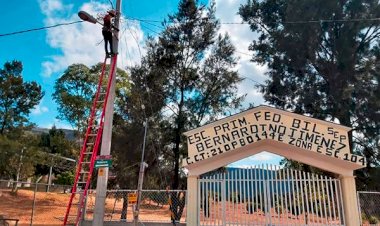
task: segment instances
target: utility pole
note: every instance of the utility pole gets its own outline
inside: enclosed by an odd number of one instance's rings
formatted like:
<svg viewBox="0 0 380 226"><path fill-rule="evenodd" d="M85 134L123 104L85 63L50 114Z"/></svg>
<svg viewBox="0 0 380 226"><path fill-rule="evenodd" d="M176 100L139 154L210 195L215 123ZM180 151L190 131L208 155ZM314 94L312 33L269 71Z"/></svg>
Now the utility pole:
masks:
<svg viewBox="0 0 380 226"><path fill-rule="evenodd" d="M138 183L137 192L137 202L135 206L134 213L134 225L136 226L138 225L139 217L139 209L141 202L141 200L143 181L145 170L148 166L148 164L144 162L144 158L146 142L147 132L148 123L148 119L147 118L144 124L145 126L143 144L142 153L140 167ZM144 105L143 108L144 110Z"/></svg>
<svg viewBox="0 0 380 226"><path fill-rule="evenodd" d="M53 165L54 163L53 158L57 158L72 162L76 163L76 160L71 158L60 156L56 154L47 153L51 156L50 169L49 167L48 183L46 190L46 192L49 192L52 180L52 175Z"/></svg>
<svg viewBox="0 0 380 226"><path fill-rule="evenodd" d="M117 62L113 62L115 58L111 57L111 65L115 64L115 70L113 71L109 94L106 107L104 119L104 127L102 137L102 141L101 146L100 155L110 155L112 132L113 118L114 108L115 90L116 76L117 66ZM105 203L107 186L109 169L104 167L104 173L100 174L98 173L95 204L94 211L92 226L103 226L105 207ZM115 29L113 40L113 52L118 55L119 29L119 23L121 12L121 0L117 0L116 5L116 13L114 21L114 26L118 29Z"/></svg>

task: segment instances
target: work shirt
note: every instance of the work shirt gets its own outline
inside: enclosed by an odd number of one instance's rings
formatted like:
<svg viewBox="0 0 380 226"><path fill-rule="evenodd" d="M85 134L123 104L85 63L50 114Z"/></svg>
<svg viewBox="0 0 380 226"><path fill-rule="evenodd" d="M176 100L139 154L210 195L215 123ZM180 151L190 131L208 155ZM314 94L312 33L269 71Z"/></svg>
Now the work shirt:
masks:
<svg viewBox="0 0 380 226"><path fill-rule="evenodd" d="M103 26L104 24L103 29L104 30L111 31L111 18L112 18L108 13L105 17L104 15L103 22Z"/></svg>

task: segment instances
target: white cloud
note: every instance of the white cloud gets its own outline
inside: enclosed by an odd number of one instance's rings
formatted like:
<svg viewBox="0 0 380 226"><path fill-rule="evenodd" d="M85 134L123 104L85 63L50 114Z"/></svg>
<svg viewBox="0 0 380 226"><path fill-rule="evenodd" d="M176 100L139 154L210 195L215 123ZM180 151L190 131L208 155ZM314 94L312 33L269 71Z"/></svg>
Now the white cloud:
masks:
<svg viewBox="0 0 380 226"><path fill-rule="evenodd" d="M236 54L240 59L236 67L241 77L245 79L244 81L240 83L238 87L239 91L239 95L247 94L244 105L246 106L250 103L255 103L255 105L263 104L264 102L262 95L254 86L261 82L261 85L266 78L265 73L267 67L250 62L252 52L248 50L250 44L258 35L252 32L247 24L221 24L220 34L228 33L232 42L237 50ZM220 22L228 22L241 23L242 21L241 17L237 13L240 5L246 3L246 0L216 0L216 17L222 21Z"/></svg>
<svg viewBox="0 0 380 226"><path fill-rule="evenodd" d="M46 40L48 45L57 50L57 54L49 56L47 60L42 63L42 76L49 77L56 73L60 73L73 63L81 63L90 66L104 60L104 47L103 38L101 32L101 25L84 22L77 24L57 27L47 30L47 36ZM122 23L120 27L121 31L119 37L120 42L119 49L119 67L123 67L127 66L125 62L127 58L129 62L135 63L139 62L140 55L136 54L139 47L134 40L135 38L141 46L143 41L143 33L138 23L128 24ZM73 5L64 5L61 0L40 0L39 2L42 13L46 16L44 22L46 26L63 23L66 23L80 20ZM81 6L78 11L83 10L97 17L101 18L101 14L106 12L109 8L109 4L92 1L90 3L86 3ZM128 47L127 45L125 40L128 40Z"/></svg>
<svg viewBox="0 0 380 226"><path fill-rule="evenodd" d="M42 105L42 101L32 109L31 112L32 115L40 115L49 111L48 107Z"/></svg>
<svg viewBox="0 0 380 226"><path fill-rule="evenodd" d="M257 166L268 165L269 168L275 168L280 166L279 164L283 157L269 152L264 151L257 154L240 160L232 163L227 166L232 167L246 168L248 167Z"/></svg>
<svg viewBox="0 0 380 226"><path fill-rule="evenodd" d="M259 153L248 158L251 160L256 161L268 161L272 160L279 157L277 156L279 155L277 155L267 152L264 151L264 152Z"/></svg>

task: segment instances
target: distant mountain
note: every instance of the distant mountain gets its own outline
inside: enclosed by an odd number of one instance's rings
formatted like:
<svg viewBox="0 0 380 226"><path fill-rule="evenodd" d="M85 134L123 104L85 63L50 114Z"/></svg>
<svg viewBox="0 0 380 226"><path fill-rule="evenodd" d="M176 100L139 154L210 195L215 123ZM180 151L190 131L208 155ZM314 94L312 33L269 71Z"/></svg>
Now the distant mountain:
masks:
<svg viewBox="0 0 380 226"><path fill-rule="evenodd" d="M71 140L69 141L73 141L76 140L75 133L75 131L73 130L65 129L61 129L57 128L57 129L62 130L65 134L66 139ZM32 128L31 132L35 134L41 134L45 133L48 134L50 129L46 128L35 127L33 128Z"/></svg>

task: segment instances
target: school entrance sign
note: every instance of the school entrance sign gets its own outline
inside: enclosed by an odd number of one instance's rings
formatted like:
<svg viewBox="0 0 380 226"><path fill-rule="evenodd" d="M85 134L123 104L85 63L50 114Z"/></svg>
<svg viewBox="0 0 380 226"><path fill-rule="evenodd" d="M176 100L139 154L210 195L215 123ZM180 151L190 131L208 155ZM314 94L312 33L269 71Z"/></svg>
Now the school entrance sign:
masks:
<svg viewBox="0 0 380 226"><path fill-rule="evenodd" d="M265 106L260 106L186 132L188 148L188 157L183 160L183 166L189 170L188 184L189 200L197 200L191 198L192 193L197 191L197 177L202 174L263 151L270 152L340 175L346 219L346 225L358 225L359 219L357 208L355 182L353 175L353 171L364 167L366 163L364 157L352 154L349 143L349 133L351 128L337 124ZM191 205L189 202L188 225L193 225L190 219L192 215Z"/></svg>

